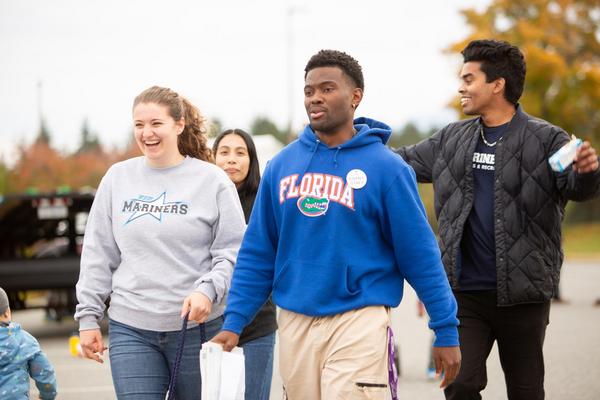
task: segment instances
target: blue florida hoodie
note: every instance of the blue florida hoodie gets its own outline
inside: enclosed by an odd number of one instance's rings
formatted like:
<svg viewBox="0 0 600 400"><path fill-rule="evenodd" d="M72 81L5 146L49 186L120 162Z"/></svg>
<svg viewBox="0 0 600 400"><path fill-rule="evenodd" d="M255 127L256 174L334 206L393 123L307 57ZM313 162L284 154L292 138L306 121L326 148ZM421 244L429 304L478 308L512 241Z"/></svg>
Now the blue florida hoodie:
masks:
<svg viewBox="0 0 600 400"><path fill-rule="evenodd" d="M456 303L446 278L437 244L418 194L414 171L400 158L384 146L392 131L386 124L366 118L359 118L354 121L357 134L350 140L332 149L320 141L310 126L306 127L299 138L281 151L268 165L263 176L250 220L238 255L228 299L223 329L239 334L272 292L274 302L283 309L310 316L325 316L373 305L396 307L402 299L404 279L409 282L425 305L430 317L430 326L436 333L435 346L458 346Z"/></svg>

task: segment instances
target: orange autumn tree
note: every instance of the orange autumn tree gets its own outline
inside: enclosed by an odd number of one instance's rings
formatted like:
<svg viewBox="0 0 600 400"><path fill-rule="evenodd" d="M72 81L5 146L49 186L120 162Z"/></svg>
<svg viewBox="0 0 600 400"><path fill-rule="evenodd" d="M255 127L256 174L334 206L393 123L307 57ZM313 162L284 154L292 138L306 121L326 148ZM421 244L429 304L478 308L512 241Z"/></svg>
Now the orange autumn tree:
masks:
<svg viewBox="0 0 600 400"><path fill-rule="evenodd" d="M71 153L60 152L51 146L51 135L48 130L43 119L41 119L39 132L35 141L31 144L21 144L18 148L17 162L10 168L0 159L0 194L33 192L42 193L54 192L58 190L79 190L85 187L97 188L102 178L110 166L115 162L137 156L141 154L133 137L124 149L113 148L106 152L96 134L91 132L87 118L83 121L80 133L80 143L78 149Z"/></svg>
<svg viewBox="0 0 600 400"><path fill-rule="evenodd" d="M90 187L97 188L102 178L110 166L114 162L113 158L100 149L100 150L76 153L65 158L64 161L67 170L65 180L66 185L73 189L85 187Z"/></svg>
<svg viewBox="0 0 600 400"><path fill-rule="evenodd" d="M7 186L11 192L20 193L24 192L31 188L35 188L41 192L53 191L60 186L66 184L65 180L67 169L62 156L51 147L48 141L39 140L28 146L24 145L20 145L18 149L18 159L14 166L9 170L7 178Z"/></svg>
<svg viewBox="0 0 600 400"><path fill-rule="evenodd" d="M471 40L489 38L507 41L519 47L525 55L527 66L526 82L521 102L526 112L560 126L570 133L590 139L596 146L600 146L600 65L600 2L596 0L493 0L486 10L479 12L473 8L461 11L472 31L465 39L453 44L449 51L459 53ZM460 107L457 102L454 107L460 112Z"/></svg>
<svg viewBox="0 0 600 400"><path fill-rule="evenodd" d="M507 41L519 47L526 57L527 71L524 93L520 102L526 112L560 126L569 133L590 140L596 149L600 148L600 1L593 0L492 0L487 8L480 12L474 9L468 9L461 11L472 31L467 37L451 46L450 52L459 53L471 40L488 38ZM600 220L600 199L571 206L574 212L569 213L573 220ZM461 106L457 100L451 104L461 114Z"/></svg>

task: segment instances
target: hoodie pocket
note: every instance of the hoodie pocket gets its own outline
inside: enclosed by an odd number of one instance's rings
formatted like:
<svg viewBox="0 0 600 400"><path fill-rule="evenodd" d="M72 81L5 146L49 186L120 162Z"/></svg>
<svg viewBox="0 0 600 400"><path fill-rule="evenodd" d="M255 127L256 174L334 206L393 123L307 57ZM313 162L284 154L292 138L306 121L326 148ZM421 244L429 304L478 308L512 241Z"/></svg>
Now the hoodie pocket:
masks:
<svg viewBox="0 0 600 400"><path fill-rule="evenodd" d="M333 299L347 299L356 296L360 294L360 289L354 291L349 289L348 280L350 273L348 265L338 264L323 264L289 259L284 265L274 281L273 292L289 299L294 298L310 298L313 304L320 306L331 304Z"/></svg>

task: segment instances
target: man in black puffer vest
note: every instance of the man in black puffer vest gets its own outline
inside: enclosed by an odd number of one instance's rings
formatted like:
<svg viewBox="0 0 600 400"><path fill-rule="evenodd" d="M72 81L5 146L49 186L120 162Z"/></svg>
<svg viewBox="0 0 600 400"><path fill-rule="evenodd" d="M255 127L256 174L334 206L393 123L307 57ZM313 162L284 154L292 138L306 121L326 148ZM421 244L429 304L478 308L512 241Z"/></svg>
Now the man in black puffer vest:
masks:
<svg viewBox="0 0 600 400"><path fill-rule="evenodd" d="M459 91L464 113L478 117L450 124L429 138L415 145L396 150L415 170L418 181L434 183L435 209L439 224L439 242L447 275L458 302L459 334L463 361L458 377L445 391L447 399L482 399L479 393L487 384L486 361L493 344L497 341L509 399L544 399L544 364L542 350L552 296L557 291L563 256L561 245L561 225L567 200L583 201L600 195L600 174L598 156L587 140L578 149L573 166L560 173L551 170L548 158L569 141L569 136L561 128L526 114L518 104L523 89L526 68L522 51L508 43L491 40L478 40L470 43L462 52L464 60Z"/></svg>

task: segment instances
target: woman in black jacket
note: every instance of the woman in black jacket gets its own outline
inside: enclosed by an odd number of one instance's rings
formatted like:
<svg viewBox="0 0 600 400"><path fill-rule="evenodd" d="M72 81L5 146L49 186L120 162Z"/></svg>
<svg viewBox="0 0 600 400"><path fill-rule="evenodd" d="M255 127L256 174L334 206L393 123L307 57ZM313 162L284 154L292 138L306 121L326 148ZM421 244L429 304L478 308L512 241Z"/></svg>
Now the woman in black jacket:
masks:
<svg viewBox="0 0 600 400"><path fill-rule="evenodd" d="M245 359L245 400L269 400L273 366L273 355L275 340L275 332L277 328L275 306L270 298L259 311L252 322L245 328L240 337L239 346L243 348ZM217 137L213 145L213 152L216 164L225 171L236 186L247 224L248 223L260 182L260 170L255 145L250 135L241 129L231 129L223 132Z"/></svg>

